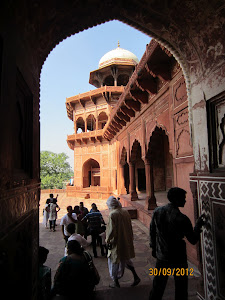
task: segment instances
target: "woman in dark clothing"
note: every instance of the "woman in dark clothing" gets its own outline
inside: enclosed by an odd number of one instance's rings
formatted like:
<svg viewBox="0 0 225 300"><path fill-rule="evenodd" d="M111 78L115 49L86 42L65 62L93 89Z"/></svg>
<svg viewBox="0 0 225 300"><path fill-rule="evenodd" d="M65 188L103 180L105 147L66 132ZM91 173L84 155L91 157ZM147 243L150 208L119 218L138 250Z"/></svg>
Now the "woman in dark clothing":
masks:
<svg viewBox="0 0 225 300"><path fill-rule="evenodd" d="M52 289L53 295L57 295L64 296L69 299L74 299L76 296L76 299L93 299L93 294L94 286L92 282L92 275L88 263L83 254L84 250L76 240L73 240L68 242L67 246L68 250L68 256L61 259L57 270L54 278L53 291Z"/></svg>

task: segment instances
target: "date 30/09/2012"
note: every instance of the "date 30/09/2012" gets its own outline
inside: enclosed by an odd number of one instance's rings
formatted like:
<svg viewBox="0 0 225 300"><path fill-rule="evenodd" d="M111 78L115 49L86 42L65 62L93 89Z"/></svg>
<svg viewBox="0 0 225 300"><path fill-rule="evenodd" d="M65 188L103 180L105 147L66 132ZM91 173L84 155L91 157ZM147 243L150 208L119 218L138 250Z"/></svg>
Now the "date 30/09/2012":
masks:
<svg viewBox="0 0 225 300"><path fill-rule="evenodd" d="M159 268L150 268L149 271L149 275L152 276L186 276L193 276L194 271L193 268Z"/></svg>

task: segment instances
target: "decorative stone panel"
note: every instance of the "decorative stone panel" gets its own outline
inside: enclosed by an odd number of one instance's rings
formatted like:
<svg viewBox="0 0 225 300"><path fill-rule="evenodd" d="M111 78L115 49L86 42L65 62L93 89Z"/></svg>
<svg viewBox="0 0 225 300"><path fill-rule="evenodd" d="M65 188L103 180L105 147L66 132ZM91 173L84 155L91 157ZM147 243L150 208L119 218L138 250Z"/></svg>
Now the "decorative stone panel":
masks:
<svg viewBox="0 0 225 300"><path fill-rule="evenodd" d="M202 246L203 275L205 289L204 294L204 299L212 300L216 299L220 300L225 299L225 291L224 287L225 277L224 262L225 244L224 240L225 224L225 177L219 177L191 176L190 180L192 187L192 192L198 196L199 214L204 213L208 222L205 224L201 238Z"/></svg>
<svg viewBox="0 0 225 300"><path fill-rule="evenodd" d="M185 80L184 77L181 77L176 83L174 86L174 96L173 94L174 102L174 108L175 108L183 103L187 100L187 96Z"/></svg>

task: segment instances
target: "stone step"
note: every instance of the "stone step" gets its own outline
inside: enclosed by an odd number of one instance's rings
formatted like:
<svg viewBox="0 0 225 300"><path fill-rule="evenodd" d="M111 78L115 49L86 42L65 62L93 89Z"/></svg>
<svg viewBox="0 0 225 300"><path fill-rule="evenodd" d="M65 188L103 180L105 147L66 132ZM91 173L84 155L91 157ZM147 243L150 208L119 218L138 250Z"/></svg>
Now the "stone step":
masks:
<svg viewBox="0 0 225 300"><path fill-rule="evenodd" d="M128 207L123 207L123 209L127 210L129 212L131 219L137 219L137 209L134 207L130 206Z"/></svg>

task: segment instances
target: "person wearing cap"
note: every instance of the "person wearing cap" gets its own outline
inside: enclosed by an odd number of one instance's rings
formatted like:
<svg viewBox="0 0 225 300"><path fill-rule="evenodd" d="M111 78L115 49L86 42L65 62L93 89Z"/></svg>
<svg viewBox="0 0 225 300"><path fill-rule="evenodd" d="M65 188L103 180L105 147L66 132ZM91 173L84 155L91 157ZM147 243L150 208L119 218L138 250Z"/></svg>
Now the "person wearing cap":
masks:
<svg viewBox="0 0 225 300"><path fill-rule="evenodd" d="M133 263L131 259L135 257L133 242L133 233L131 219L129 213L124 209L122 207L121 203L114 196L110 196L106 203L110 211L109 216L109 221L107 225L106 238L106 242L108 250L108 264L110 276L114 282L108 286L115 288L120 287L119 280L124 274L125 267L129 269L133 273L134 280L131 286L135 286L139 284L140 280L135 270Z"/></svg>
<svg viewBox="0 0 225 300"><path fill-rule="evenodd" d="M153 280L153 287L148 298L151 300L158 300L162 299L169 275L173 275L175 282L175 300L188 300L188 276L189 272L187 260L185 237L192 245L196 244L200 237L201 228L205 223L203 215L199 217L194 228L192 226L190 219L185 215L180 212L179 207L184 207L186 200L186 191L178 187L173 187L168 192L167 197L170 203L162 207L158 207L154 210L150 227L150 246L152 249L152 256L156 258L156 267L157 273Z"/></svg>

